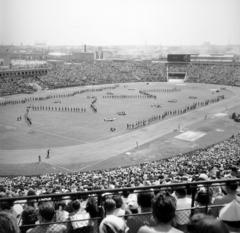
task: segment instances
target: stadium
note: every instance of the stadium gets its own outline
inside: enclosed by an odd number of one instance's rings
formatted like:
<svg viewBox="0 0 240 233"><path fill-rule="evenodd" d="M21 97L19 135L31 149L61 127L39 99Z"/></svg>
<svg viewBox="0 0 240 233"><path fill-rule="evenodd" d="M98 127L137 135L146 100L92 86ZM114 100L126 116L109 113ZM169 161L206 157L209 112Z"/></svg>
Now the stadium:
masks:
<svg viewBox="0 0 240 233"><path fill-rule="evenodd" d="M189 54L169 54L166 63L123 61L100 61L77 64L64 64L50 68L29 69L12 71L5 70L1 72L2 79L12 88L21 81L22 94L1 97L1 134L0 138L1 150L1 175L37 175L49 172L70 172L112 168L120 166L126 166L147 161L158 160L214 144L228 138L238 132L240 126L231 120L231 113L239 111L239 89L236 85L239 75L240 66L231 62L216 63L191 62ZM91 70L95 85L77 86L80 81L92 82L84 78ZM59 77L57 72L62 72L62 77L66 77L66 87L58 88ZM108 84L105 75L114 76L117 83ZM29 125L24 116L27 108L29 109L28 116L31 121ZM229 74L228 70L232 70L232 77L224 77L223 71ZM207 80L207 76L211 76L211 73L207 74L208 70L217 76ZM15 75L15 84L8 81ZM3 95L7 89L3 86L1 90ZM34 86L40 86L40 90L35 91ZM76 78L78 74L85 76ZM197 75L200 80L195 81ZM124 115L118 114L124 111ZM205 69L201 69L203 65Z"/></svg>
<svg viewBox="0 0 240 233"><path fill-rule="evenodd" d="M189 225L190 216L197 213L209 214L211 209L211 216L229 219L220 210L223 205L216 197L211 200L213 194L217 196L224 185L229 188L222 192L231 192L230 205L239 205L234 202L239 180L240 126L238 121L240 114L240 93L239 88L240 64L232 60L233 57L201 58L187 54L169 54L165 61L113 60L89 60L89 53L86 59L82 55L76 63L78 57L74 54L74 62L51 61L38 63L33 62L28 66L24 63L1 69L0 74L1 81L0 92L0 163L0 209L12 213L18 220L18 224L22 232L26 229L37 227L44 233L46 225L57 232L105 232L103 224L105 215L124 216L123 226L135 232L154 215L154 193L160 193L155 196L167 202L168 198L176 195L176 201L187 198L184 208L171 206L177 214L173 226L184 231ZM226 220L229 229L239 230L237 217L233 223ZM30 213L37 218L37 209L44 220L39 222L25 215ZM51 220L47 220L44 211L51 211ZM126 195L127 200L123 208L123 201ZM108 206L108 201L114 212ZM140 218L138 223L134 218Z"/></svg>
<svg viewBox="0 0 240 233"><path fill-rule="evenodd" d="M199 1L185 0L100 0L0 0L0 92L0 233L233 233L240 232L240 28L239 0L203 0Z"/></svg>

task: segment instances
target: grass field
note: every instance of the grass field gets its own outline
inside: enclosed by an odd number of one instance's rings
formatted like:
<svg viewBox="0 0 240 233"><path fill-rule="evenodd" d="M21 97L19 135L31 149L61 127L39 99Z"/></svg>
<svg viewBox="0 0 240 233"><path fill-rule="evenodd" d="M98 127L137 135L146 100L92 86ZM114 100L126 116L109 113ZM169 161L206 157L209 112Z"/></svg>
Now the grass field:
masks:
<svg viewBox="0 0 240 233"><path fill-rule="evenodd" d="M68 171L74 169L92 169L130 164L148 159L157 159L172 155L179 151L180 147L183 151L207 144L199 143L209 137L218 140L222 140L229 134L239 129L231 122L228 115L217 116L213 114L222 113L230 114L230 108L236 108L239 104L239 89L230 87L217 93L215 90L221 87L216 85L194 84L187 84L181 85L165 83L130 83L128 84L121 84L116 89L97 92L89 92L65 98L59 99L61 103L55 103L56 99L52 99L24 104L0 106L0 175L7 174L32 174L36 174L48 171ZM207 106L185 114L154 123L146 127L135 130L126 130L126 124L146 119L152 116L160 114L166 110L178 109L194 102L209 99L218 95L224 95L226 99L218 103ZM34 125L29 128L24 121L16 121L17 116L25 114L26 106L30 104L37 106L70 107L86 107L86 113L72 112L30 111L29 115ZM134 98L130 99L108 99L102 98L111 92L115 95L139 95L139 90L170 89L175 87L181 90L177 92L148 92L157 96L157 99ZM190 128L206 133L203 137L193 142L187 142L174 138L178 133L173 131L180 125L186 129ZM94 113L90 107L91 101L90 96L97 97L96 107L98 111ZM42 155L43 163L36 165L38 155ZM46 151L50 147L50 159L45 159ZM164 138L169 141L159 148L160 142ZM126 116L117 115L122 111L126 111ZM69 92L69 89L63 89L56 92ZM115 121L103 121L107 118L113 118ZM109 131L111 127L117 128L114 132ZM119 159L125 156L130 151L126 159ZM167 101L176 99L175 103ZM188 98L193 95L196 99ZM153 107L160 104L160 108ZM213 131L216 132L217 137L214 136ZM203 120L207 114L208 119ZM9 98L18 98L14 96ZM157 154L159 150L163 151ZM18 163L18 169L15 168ZM208 139L208 143L212 140Z"/></svg>

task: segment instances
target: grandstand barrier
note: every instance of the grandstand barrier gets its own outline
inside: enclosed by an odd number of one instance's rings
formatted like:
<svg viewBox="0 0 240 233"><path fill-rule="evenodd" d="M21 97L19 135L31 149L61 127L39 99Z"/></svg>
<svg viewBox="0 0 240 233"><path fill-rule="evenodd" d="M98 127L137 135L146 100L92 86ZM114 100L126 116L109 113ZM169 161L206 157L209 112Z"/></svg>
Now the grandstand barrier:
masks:
<svg viewBox="0 0 240 233"><path fill-rule="evenodd" d="M185 187L187 190L189 196L191 196L192 200L191 208L187 209L177 209L176 213L187 210L191 213L190 216L194 214L195 210L201 210L201 212L208 213L209 208L223 207L223 205L217 205L207 204L204 206L195 206L195 200L196 194L199 189L204 187L207 191L207 195L214 188L223 186L226 182L232 181L240 183L240 179L225 179L223 180L202 181L178 183L165 184L153 186L133 187L121 188L115 189L95 190L87 191L52 194L46 194L35 196L8 197L0 198L0 205L7 202L8 203L20 204L22 205L28 202L36 203L47 201L51 201L55 203L61 200L67 201L74 200L86 200L90 197L96 197L99 209L103 209L103 205L105 197L111 196L115 194L121 194L125 192L136 194L140 192L153 192L155 194L161 191L167 191L171 193L178 187ZM43 226L53 224L55 224L55 227L62 227L64 224L67 228L67 232L73 232L71 228L72 222L77 221L79 222L84 221L88 221L89 225L85 227L81 228L81 232L85 233L90 232L98 232L99 225L104 216L103 210L101 216L94 218L88 219L60 221L54 221L50 223L44 223L32 225L21 225L21 218L20 216L19 223L20 228L28 227L29 228L39 226ZM143 222L147 218L153 215L150 211L145 213L129 214L122 216L127 222L128 218L137 216L141 218Z"/></svg>

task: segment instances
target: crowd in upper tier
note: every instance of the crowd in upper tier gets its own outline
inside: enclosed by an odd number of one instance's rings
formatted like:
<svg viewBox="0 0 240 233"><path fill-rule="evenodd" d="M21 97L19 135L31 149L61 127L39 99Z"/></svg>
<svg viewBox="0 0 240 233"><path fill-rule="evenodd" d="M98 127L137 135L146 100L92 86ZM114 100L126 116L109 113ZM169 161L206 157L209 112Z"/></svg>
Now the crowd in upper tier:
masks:
<svg viewBox="0 0 240 233"><path fill-rule="evenodd" d="M50 65L48 73L46 76L38 76L26 78L24 77L7 77L1 78L0 87L0 96L23 93L30 93L35 91L37 89L31 84L36 84L44 89L45 88L52 89L72 86L106 84L110 83L133 82L153 82L160 81L162 82L167 81L166 64L158 62L159 63L148 61L96 61L94 62L70 63ZM169 65L169 72L187 72L187 82L212 83L218 84L233 85L239 84L240 78L240 65L233 63L231 64L191 64L186 66L182 65Z"/></svg>

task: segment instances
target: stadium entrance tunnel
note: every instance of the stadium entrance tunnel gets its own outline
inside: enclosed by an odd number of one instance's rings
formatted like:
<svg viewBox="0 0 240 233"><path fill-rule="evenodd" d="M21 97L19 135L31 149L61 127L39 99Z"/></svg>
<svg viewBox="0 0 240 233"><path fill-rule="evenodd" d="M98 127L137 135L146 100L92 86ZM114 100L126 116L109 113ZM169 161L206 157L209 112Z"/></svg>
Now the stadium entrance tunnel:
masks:
<svg viewBox="0 0 240 233"><path fill-rule="evenodd" d="M186 79L187 75L186 72L174 72L172 73L168 72L167 74L167 78L168 82L176 82L180 83L178 82L183 83Z"/></svg>

